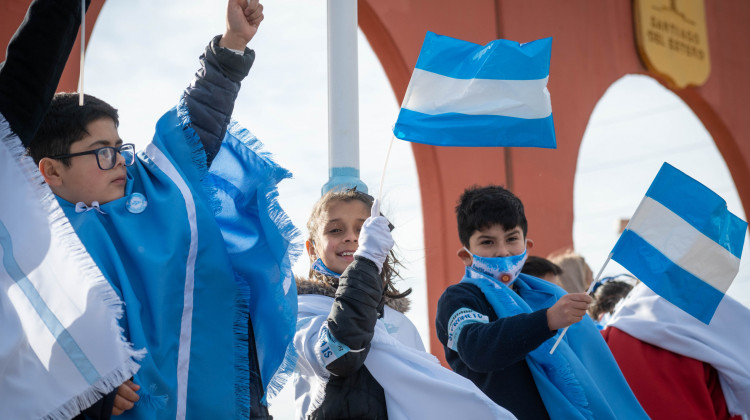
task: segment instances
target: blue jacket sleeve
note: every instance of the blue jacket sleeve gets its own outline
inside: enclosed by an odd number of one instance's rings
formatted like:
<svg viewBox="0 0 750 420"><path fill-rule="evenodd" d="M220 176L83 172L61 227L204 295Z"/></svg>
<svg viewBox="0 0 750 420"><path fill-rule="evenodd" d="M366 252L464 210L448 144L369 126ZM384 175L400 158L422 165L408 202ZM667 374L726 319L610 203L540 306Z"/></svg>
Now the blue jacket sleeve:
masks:
<svg viewBox="0 0 750 420"><path fill-rule="evenodd" d="M219 46L221 36L217 36L209 44L204 53L200 58L201 66L190 85L186 88L184 96L191 118L191 126L199 136L205 150L207 161L209 167L219 149L231 117L236 99L240 88L240 83L247 75L254 61L255 55L254 51L246 48L244 54L240 55Z"/></svg>
<svg viewBox="0 0 750 420"><path fill-rule="evenodd" d="M7 48L6 61L0 64L0 111L25 146L29 146L56 90L67 60L76 38L81 22L81 0L35 0L31 5L21 25L12 38ZM87 8L91 0L86 0Z"/></svg>
<svg viewBox="0 0 750 420"><path fill-rule="evenodd" d="M554 335L555 331L549 330L545 309L499 319L478 288L472 285L461 284L449 287L439 300L436 321L436 327L438 338L445 347L446 351L450 351L447 346L450 319L458 310L467 309L487 317L487 322L476 322L464 325L457 340L457 353L461 360L471 369L478 372L489 372L503 369L525 358L528 353Z"/></svg>

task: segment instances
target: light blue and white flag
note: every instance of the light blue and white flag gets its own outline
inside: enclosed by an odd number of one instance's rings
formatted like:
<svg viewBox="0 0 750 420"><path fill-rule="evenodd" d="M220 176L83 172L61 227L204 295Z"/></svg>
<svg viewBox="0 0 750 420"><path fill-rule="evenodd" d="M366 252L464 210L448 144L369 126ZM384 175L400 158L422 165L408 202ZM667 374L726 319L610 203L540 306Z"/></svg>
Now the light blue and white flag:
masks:
<svg viewBox="0 0 750 420"><path fill-rule="evenodd" d="M556 144L550 98L547 88L549 73L552 37L523 44L501 39L493 41L484 46L428 32L425 39L394 128L394 134L397 138L413 142L442 146L515 146L555 148Z"/></svg>
<svg viewBox="0 0 750 420"><path fill-rule="evenodd" d="M670 302L704 323L709 324L715 311L738 272L747 223L728 211L725 200L703 185L665 162L613 250L612 258L630 271L654 291Z"/></svg>

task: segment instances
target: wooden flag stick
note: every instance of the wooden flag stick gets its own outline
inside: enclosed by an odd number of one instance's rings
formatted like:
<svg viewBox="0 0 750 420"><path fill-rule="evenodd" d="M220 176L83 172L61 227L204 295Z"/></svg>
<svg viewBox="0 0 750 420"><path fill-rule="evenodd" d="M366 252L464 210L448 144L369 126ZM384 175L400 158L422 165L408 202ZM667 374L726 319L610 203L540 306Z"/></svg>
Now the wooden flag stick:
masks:
<svg viewBox="0 0 750 420"><path fill-rule="evenodd" d="M85 40L86 36L85 21L85 12L86 14L85 0L81 0L81 39L80 43L81 45L80 60L79 83L79 106L83 106L84 102L84 75L85 53Z"/></svg>

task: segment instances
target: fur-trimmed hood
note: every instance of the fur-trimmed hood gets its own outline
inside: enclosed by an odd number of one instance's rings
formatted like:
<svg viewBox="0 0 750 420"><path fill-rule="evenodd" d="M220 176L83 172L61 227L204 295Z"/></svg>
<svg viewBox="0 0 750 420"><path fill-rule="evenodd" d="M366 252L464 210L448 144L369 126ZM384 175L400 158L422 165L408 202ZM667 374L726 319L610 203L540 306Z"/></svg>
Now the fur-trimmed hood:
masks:
<svg viewBox="0 0 750 420"><path fill-rule="evenodd" d="M313 281L303 277L295 276L298 295L312 294L316 294L331 297L335 297L336 289L329 284L319 281ZM392 298L385 296L385 304L398 312L405 313L410 309L410 301L408 297L398 298Z"/></svg>

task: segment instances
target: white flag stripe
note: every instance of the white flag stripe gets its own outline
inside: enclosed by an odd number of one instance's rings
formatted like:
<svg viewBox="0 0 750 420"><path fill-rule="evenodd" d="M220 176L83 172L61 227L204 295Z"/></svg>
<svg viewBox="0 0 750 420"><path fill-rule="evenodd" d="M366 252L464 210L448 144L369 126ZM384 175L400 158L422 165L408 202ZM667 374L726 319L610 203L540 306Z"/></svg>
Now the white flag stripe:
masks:
<svg viewBox="0 0 750 420"><path fill-rule="evenodd" d="M738 271L740 260L718 244L700 232L662 204L646 196L627 228L636 233L674 263L693 275L701 279L718 290L725 293Z"/></svg>
<svg viewBox="0 0 750 420"><path fill-rule="evenodd" d="M192 337L193 311L194 307L195 265L198 249L198 229L196 215L196 205L189 187L169 158L152 142L147 147L145 153L154 163L160 169L177 185L184 199L191 234L188 254L183 297L183 310L181 320L177 367L177 420L185 419L187 415L187 397Z"/></svg>
<svg viewBox="0 0 750 420"><path fill-rule="evenodd" d="M551 105L547 84L548 78L531 80L457 79L419 69L414 69L405 97L406 99L402 107L414 111L431 115L447 113L457 113L471 115L492 115L528 119L545 118L552 114Z"/></svg>

